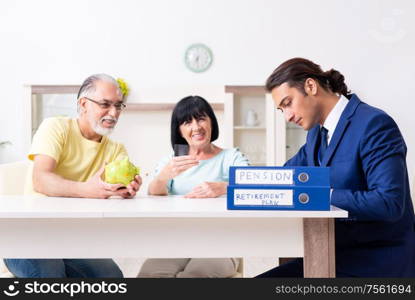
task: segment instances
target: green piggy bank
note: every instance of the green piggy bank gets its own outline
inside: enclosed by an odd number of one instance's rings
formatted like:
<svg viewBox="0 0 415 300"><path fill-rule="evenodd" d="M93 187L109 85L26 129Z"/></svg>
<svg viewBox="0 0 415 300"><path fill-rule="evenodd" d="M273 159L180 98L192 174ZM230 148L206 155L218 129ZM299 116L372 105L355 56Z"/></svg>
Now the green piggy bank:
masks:
<svg viewBox="0 0 415 300"><path fill-rule="evenodd" d="M122 184L126 186L132 181L134 180L135 175L139 175L140 169L133 164L129 161L128 157L124 157L126 158L120 160L114 161L105 166L105 182L112 184Z"/></svg>

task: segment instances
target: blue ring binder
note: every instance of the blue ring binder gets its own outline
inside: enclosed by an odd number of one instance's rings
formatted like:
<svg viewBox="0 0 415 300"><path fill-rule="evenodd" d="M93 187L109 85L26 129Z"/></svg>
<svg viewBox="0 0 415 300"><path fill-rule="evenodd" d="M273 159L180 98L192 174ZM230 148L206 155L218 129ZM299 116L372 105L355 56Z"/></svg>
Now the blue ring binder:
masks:
<svg viewBox="0 0 415 300"><path fill-rule="evenodd" d="M227 192L227 207L231 210L330 210L330 177L329 168L323 167L258 167L254 166L240 167L235 166L230 168L230 182Z"/></svg>

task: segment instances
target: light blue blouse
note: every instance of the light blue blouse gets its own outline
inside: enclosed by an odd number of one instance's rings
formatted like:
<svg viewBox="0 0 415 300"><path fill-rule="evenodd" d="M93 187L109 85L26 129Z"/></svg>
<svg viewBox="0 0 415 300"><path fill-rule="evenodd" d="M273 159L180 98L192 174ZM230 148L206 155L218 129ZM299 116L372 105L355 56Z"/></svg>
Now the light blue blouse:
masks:
<svg viewBox="0 0 415 300"><path fill-rule="evenodd" d="M229 166L246 166L250 164L246 156L240 152L236 147L231 149L224 149L214 157L206 160L200 160L198 165L191 168L185 171L168 182L167 186L169 194L174 195L184 195L188 193L196 186L204 182L229 182ZM157 176L160 172L169 162L173 158L173 154L172 154L162 159L158 164L155 171L154 176Z"/></svg>

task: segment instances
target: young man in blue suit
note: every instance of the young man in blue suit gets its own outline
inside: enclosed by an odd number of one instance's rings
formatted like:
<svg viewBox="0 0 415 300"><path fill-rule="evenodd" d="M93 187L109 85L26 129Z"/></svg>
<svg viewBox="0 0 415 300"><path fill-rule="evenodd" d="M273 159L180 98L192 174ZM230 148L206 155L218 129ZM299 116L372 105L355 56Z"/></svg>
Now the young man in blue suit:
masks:
<svg viewBox="0 0 415 300"><path fill-rule="evenodd" d="M272 94L276 107L282 111L287 121L295 123L308 131L306 143L293 158L286 162L286 166L317 166L330 167L331 199L332 204L349 212L349 218L335 220L336 277L415 277L415 217L409 187L406 162L406 145L397 125L386 113L363 102L354 94L349 93L342 74L333 69L323 72L319 65L303 58L295 58L282 63L268 78L266 87ZM257 276L260 277L303 277L303 259L298 259Z"/></svg>

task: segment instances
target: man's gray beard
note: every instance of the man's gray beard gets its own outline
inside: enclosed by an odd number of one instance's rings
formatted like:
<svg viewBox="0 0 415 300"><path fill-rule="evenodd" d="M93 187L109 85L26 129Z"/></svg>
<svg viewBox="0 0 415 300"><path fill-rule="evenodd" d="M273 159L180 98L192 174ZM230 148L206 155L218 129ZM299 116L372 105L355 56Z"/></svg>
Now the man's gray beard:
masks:
<svg viewBox="0 0 415 300"><path fill-rule="evenodd" d="M94 132L100 135L105 136L110 135L113 131L114 128L104 128L100 126L97 124L96 123L93 127Z"/></svg>
<svg viewBox="0 0 415 300"><path fill-rule="evenodd" d="M94 120L91 120L90 118L89 122L91 126L95 133L99 134L97 135L105 136L110 135L113 131L116 124L116 121L113 128L104 128L99 125L99 123ZM101 122L102 122L103 118L98 121Z"/></svg>

